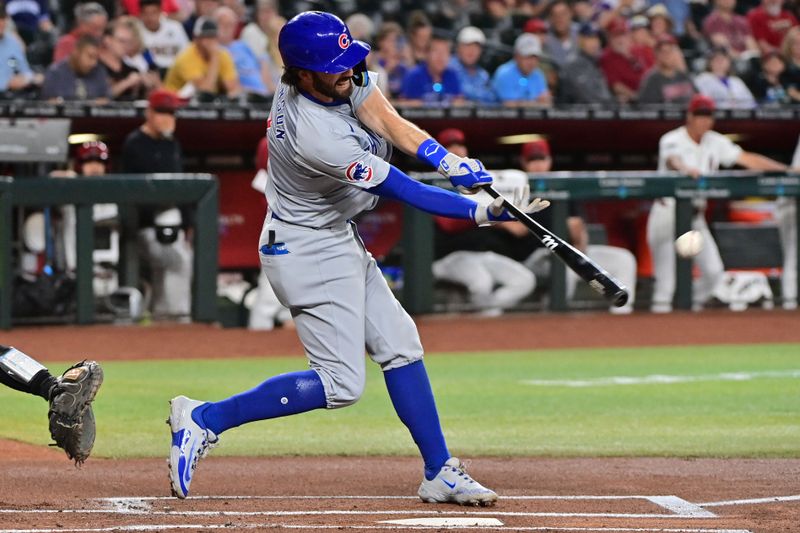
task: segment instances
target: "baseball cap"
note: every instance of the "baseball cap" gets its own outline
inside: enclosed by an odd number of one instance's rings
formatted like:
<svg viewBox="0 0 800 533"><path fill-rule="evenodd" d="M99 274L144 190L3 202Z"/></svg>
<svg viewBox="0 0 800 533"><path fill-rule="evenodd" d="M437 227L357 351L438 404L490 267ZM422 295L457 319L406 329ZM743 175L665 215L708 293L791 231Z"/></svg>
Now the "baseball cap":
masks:
<svg viewBox="0 0 800 533"><path fill-rule="evenodd" d="M668 10L664 4L659 3L654 5L647 10L646 13L649 18L652 18L657 16L661 16L667 19L672 20L672 19Z"/></svg>
<svg viewBox="0 0 800 533"><path fill-rule="evenodd" d="M148 96L148 107L152 109L156 112L169 113L174 113L175 110L182 106L183 103L176 93L165 89L156 89Z"/></svg>
<svg viewBox="0 0 800 533"><path fill-rule="evenodd" d="M637 15L632 17L630 21L630 25L631 29L649 28L649 20L646 16L642 15Z"/></svg>
<svg viewBox="0 0 800 533"><path fill-rule="evenodd" d="M550 157L550 149L548 141L545 139L539 139L523 144L521 151L522 158L526 160L543 159Z"/></svg>
<svg viewBox="0 0 800 533"><path fill-rule="evenodd" d="M109 158L109 151L106 144L101 141L87 141L80 145L77 151L76 158L79 162L94 161L107 162Z"/></svg>
<svg viewBox="0 0 800 533"><path fill-rule="evenodd" d="M193 36L202 38L205 37L211 37L209 38L217 37L218 33L218 26L212 19L205 17L199 17L196 21L193 28Z"/></svg>
<svg viewBox="0 0 800 533"><path fill-rule="evenodd" d="M440 144L446 148L453 144L460 144L464 145L466 141L465 138L465 134L460 129L454 128L450 128L443 130L438 134L437 139Z"/></svg>
<svg viewBox="0 0 800 533"><path fill-rule="evenodd" d="M523 28L523 33L530 33L534 34L539 33L544 33L548 30L547 25L543 20L536 18L530 18L525 24Z"/></svg>
<svg viewBox="0 0 800 533"><path fill-rule="evenodd" d="M690 101L687 109L688 113L698 115L712 115L716 107L714 100L705 95L698 93L693 96Z"/></svg>
<svg viewBox="0 0 800 533"><path fill-rule="evenodd" d="M514 47L514 53L521 56L541 56L542 52L541 40L536 35L529 33L524 33L516 39Z"/></svg>
<svg viewBox="0 0 800 533"><path fill-rule="evenodd" d="M474 26L466 26L460 30L457 36L457 42L460 44L471 44L476 43L481 45L485 44L486 40L485 34L478 28Z"/></svg>
<svg viewBox="0 0 800 533"><path fill-rule="evenodd" d="M622 35L628 33L629 29L626 20L622 18L613 18L606 28L606 33L610 36L615 36Z"/></svg>
<svg viewBox="0 0 800 533"><path fill-rule="evenodd" d="M599 37L600 33L599 29L594 25L589 23L585 23L580 26L578 34L581 36L586 37Z"/></svg>

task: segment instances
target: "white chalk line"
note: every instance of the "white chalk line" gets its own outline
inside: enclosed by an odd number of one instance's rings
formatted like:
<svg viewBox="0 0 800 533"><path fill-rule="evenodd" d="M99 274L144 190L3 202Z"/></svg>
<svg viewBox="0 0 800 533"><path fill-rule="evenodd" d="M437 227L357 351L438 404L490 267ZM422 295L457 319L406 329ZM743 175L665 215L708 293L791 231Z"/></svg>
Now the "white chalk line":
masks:
<svg viewBox="0 0 800 533"><path fill-rule="evenodd" d="M0 514L62 514L123 515L132 516L136 515L189 517L198 516L250 517L259 516L336 516L413 515L428 515L441 516L444 511L406 510L382 510L372 511L338 510L282 511L162 511L133 509L129 510L109 509L0 509ZM673 519L715 518L715 515L689 515L642 513L586 513L576 512L572 513L548 512L522 512L504 511L500 512L484 511L447 511L446 514L465 516L503 516L526 517L576 517L599 518Z"/></svg>
<svg viewBox="0 0 800 533"><path fill-rule="evenodd" d="M701 507L730 506L739 505L750 505L766 503L771 503L795 501L800 501L800 495L792 495L788 496L780 496L746 499L699 503L697 505Z"/></svg>
<svg viewBox="0 0 800 533"><path fill-rule="evenodd" d="M730 381L739 382L765 378L775 379L788 378L800 378L800 370L785 370L783 371L739 372L728 372L715 374L697 375L675 375L657 374L642 376L616 376L567 380L522 380L523 384L536 386L553 387L557 386L574 388L612 386L660 384L658 385L716 381Z"/></svg>
<svg viewBox="0 0 800 533"><path fill-rule="evenodd" d="M442 530L436 526L400 526L358 525L307 525L272 523L260 524L215 525L203 524L168 524L115 526L96 528L17 529L0 529L0 533L100 533L114 531L156 531L190 529L195 530L240 529L260 529L273 528L315 530L341 529L362 530ZM524 531L563 531L582 532L586 531L617 532L670 533L753 533L749 530L737 529L678 528L634 528L614 527L610 528L596 527L507 526L490 527L484 526L462 526L457 528L445 528L448 529L471 530Z"/></svg>

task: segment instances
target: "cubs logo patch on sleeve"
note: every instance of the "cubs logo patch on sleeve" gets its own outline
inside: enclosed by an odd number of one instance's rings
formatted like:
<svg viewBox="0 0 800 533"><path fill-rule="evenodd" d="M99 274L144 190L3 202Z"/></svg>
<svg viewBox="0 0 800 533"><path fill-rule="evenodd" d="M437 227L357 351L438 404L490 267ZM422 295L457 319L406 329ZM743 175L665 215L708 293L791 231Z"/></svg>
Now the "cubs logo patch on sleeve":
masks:
<svg viewBox="0 0 800 533"><path fill-rule="evenodd" d="M368 182L372 179L373 173L372 167L362 161L356 161L349 165L346 170L346 176L349 181L356 182Z"/></svg>

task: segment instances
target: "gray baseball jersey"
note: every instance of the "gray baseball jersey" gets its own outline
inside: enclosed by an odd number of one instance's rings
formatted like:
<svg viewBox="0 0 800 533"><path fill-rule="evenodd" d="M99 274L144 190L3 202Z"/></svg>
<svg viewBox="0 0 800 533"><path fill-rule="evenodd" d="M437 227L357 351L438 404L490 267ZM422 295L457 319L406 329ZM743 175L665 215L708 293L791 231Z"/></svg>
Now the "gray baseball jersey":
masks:
<svg viewBox="0 0 800 533"><path fill-rule="evenodd" d="M325 104L284 84L280 85L269 117L267 133L269 141L268 182L265 191L270 208L279 219L294 224L315 228L326 227L347 221L360 212L374 207L378 197L363 190L381 183L388 174L391 145L360 123L354 113L376 86L370 82L367 87L356 87L348 101L340 103Z"/></svg>
<svg viewBox="0 0 800 533"><path fill-rule="evenodd" d="M372 84L364 88L356 88L347 103L327 105L282 84L273 104L268 128L269 156L266 193L271 213L267 214L259 245L262 267L279 301L290 309L311 366L323 382L328 408L343 407L356 401L364 390L366 375L364 351L385 371L406 365L423 357L422 347L414 322L396 300L371 255L367 252L350 219L360 212L375 206L378 197L364 190L382 182L389 172L390 146L358 121L354 112L374 88Z"/></svg>

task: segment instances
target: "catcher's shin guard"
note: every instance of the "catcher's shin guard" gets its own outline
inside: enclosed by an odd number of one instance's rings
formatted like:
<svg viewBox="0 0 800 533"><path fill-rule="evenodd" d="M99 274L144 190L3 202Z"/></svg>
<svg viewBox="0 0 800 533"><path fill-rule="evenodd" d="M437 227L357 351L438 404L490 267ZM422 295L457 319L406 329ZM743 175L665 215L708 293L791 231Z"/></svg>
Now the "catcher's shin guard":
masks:
<svg viewBox="0 0 800 533"><path fill-rule="evenodd" d="M64 449L69 458L80 464L87 459L93 446L95 435L95 421L91 405L103 380L103 370L95 361L83 361L66 370L57 380L50 393L49 428L56 445Z"/></svg>

